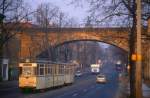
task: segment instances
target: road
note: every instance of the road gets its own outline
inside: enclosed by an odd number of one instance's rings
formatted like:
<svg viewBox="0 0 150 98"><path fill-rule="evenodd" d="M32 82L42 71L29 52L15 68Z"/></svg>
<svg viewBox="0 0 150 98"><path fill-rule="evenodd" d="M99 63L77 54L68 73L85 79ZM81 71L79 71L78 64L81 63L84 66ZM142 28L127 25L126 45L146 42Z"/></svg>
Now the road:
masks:
<svg viewBox="0 0 150 98"><path fill-rule="evenodd" d="M106 74L106 75L108 79L108 83L104 84L100 84L96 83L96 75L94 75L89 72L80 77L76 77L75 80L75 81L72 85L50 90L40 93L35 93L25 94L21 93L17 86L13 87L11 87L7 89L0 89L0 97L3 98L115 98L118 87L118 77L117 73L114 69L114 67L112 67L110 63L106 63L102 71L102 73Z"/></svg>

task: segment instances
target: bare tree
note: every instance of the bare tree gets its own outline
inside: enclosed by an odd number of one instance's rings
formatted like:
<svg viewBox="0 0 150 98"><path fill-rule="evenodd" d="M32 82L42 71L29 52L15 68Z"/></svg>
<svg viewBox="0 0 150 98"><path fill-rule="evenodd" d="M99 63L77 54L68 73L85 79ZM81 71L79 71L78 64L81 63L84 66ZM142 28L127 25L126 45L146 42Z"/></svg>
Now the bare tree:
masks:
<svg viewBox="0 0 150 98"><path fill-rule="evenodd" d="M57 21L56 25L57 23L58 27L62 28L60 27L75 27L79 26L79 25L75 18L73 17L68 17L70 16L66 13L60 11L58 14Z"/></svg>
<svg viewBox="0 0 150 98"><path fill-rule="evenodd" d="M114 26L114 24L118 26L122 25L120 26L126 26L130 23L132 23L134 19L132 18L135 18L136 12L136 4L135 0L75 0L71 0L73 4L75 3L79 5L81 1L82 1L84 5L84 2L88 2L88 3L90 7L89 12L91 18L92 16L93 21L95 21L97 23L105 23L103 22L107 23L110 22L108 23L113 23ZM148 16L150 16L150 1L148 0L142 0L142 17L143 21L147 20ZM118 21L113 21L116 20Z"/></svg>
<svg viewBox="0 0 150 98"><path fill-rule="evenodd" d="M3 47L8 40L12 38L12 37L16 35L16 33L11 31L14 29L15 27L15 29L19 28L20 22L22 21L29 20L27 19L29 14L31 14L31 12L29 12L27 5L22 1L24 0L1 0L0 3L0 13L6 17L3 19L4 20L0 22L0 52L1 50L0 57L4 56L2 55L3 53Z"/></svg>
<svg viewBox="0 0 150 98"><path fill-rule="evenodd" d="M37 24L38 24L42 27L46 27L46 25L49 27L54 25L57 17L58 17L59 9L58 7L53 5L50 3L43 3L39 5L36 10L37 10L37 13L35 13L36 20Z"/></svg>
<svg viewBox="0 0 150 98"><path fill-rule="evenodd" d="M74 17L69 18L67 19L65 25L64 23L64 27L79 27L79 24Z"/></svg>
<svg viewBox="0 0 150 98"><path fill-rule="evenodd" d="M29 7L22 1L24 0L0 0L0 11L0 18L4 18L2 19L0 19L1 20L0 23L0 66L2 63L2 59L3 59L5 55L4 52L8 49L11 49L7 47L11 47L11 44L8 42L12 42L12 40L17 40L13 37L18 33L13 31L16 30L20 30L20 29L23 25L20 23L23 21L28 21L29 17L28 16L34 12L30 12L31 10L29 12ZM17 62L18 58L19 57L17 57L11 58L11 55L7 53L6 53L7 59L8 57L11 61L13 59L14 61L12 62ZM19 49L19 42L18 44L14 44L14 48L18 51L19 51L18 47ZM1 76L1 71L0 72L0 78ZM5 17L1 17L1 16L3 16ZM15 53L13 52L15 55L16 55ZM8 52L10 50L7 51ZM0 68L1 69L1 65ZM18 46L15 46L16 45ZM18 53L17 55L18 56Z"/></svg>
<svg viewBox="0 0 150 98"><path fill-rule="evenodd" d="M91 28L92 26L92 21L91 17L87 16L86 20L85 18L86 24L85 22L85 27Z"/></svg>
<svg viewBox="0 0 150 98"><path fill-rule="evenodd" d="M88 2L90 7L89 11L90 15L95 22L98 23L104 23L102 22L108 23L112 23L118 26L129 26L130 28L130 32L129 37L130 37L129 41L129 45L130 49L129 53L131 69L130 77L131 89L131 96L134 97L134 86L135 80L134 73L136 66L135 67L135 62L131 61L132 52L133 53L135 53L136 31L136 26L137 22L136 17L136 0L71 0L73 4L74 3L79 4L79 2ZM142 0L142 14L143 26L145 22L150 15L150 0Z"/></svg>
<svg viewBox="0 0 150 98"><path fill-rule="evenodd" d="M36 21L36 23L42 27L45 27L46 24L48 27L74 27L72 26L77 27L78 24L76 20L74 19L76 18L71 17L70 19L69 15L63 12L59 9L60 8L50 3L43 3L39 5L36 10L37 13L35 13Z"/></svg>

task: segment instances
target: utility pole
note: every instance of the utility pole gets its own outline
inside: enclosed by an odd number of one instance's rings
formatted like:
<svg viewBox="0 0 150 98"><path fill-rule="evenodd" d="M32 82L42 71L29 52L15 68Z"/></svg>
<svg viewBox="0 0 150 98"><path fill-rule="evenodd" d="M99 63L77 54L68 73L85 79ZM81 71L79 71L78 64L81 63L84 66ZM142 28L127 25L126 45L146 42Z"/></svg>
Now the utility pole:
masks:
<svg viewBox="0 0 150 98"><path fill-rule="evenodd" d="M142 98L142 71L141 56L141 0L136 0L137 7L136 5L137 9L136 10L136 17L137 21L136 28L137 33L135 34L137 34L136 39L137 43L136 46L137 44L136 51L136 63L135 78L135 98Z"/></svg>

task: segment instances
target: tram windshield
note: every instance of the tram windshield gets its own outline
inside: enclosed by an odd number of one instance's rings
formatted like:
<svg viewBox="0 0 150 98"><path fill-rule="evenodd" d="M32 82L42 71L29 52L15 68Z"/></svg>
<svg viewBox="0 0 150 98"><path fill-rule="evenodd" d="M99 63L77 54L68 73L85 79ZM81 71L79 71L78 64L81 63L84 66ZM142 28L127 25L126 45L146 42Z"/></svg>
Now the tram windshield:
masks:
<svg viewBox="0 0 150 98"><path fill-rule="evenodd" d="M35 75L35 68L33 67L21 67L20 71L20 75L25 76L31 76Z"/></svg>

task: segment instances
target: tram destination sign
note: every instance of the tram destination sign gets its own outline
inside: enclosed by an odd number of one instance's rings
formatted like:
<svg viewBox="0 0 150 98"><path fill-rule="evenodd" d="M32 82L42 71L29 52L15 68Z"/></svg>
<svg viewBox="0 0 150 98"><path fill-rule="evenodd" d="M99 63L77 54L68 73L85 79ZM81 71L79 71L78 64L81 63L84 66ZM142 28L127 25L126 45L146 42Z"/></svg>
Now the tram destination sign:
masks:
<svg viewBox="0 0 150 98"><path fill-rule="evenodd" d="M32 64L26 63L24 64L22 65L24 66L32 66Z"/></svg>

